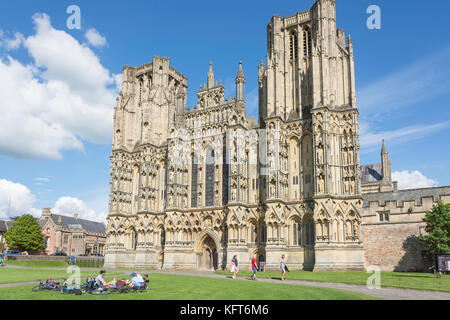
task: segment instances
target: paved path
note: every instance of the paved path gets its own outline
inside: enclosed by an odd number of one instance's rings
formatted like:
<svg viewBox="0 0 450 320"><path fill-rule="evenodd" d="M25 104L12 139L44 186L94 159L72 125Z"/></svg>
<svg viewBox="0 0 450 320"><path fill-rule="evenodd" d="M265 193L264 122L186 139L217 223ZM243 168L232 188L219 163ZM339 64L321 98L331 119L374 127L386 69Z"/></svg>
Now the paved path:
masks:
<svg viewBox="0 0 450 320"><path fill-rule="evenodd" d="M290 285L301 285L313 287L331 288L356 292L376 297L385 300L450 300L450 292L443 292L419 290L392 288L369 289L365 286L361 285L354 285L338 283L317 282L313 281L293 280L287 280L283 281L276 279L267 279L259 278L258 281L263 282L283 284ZM239 277L235 280L234 280L229 276L217 274L213 272L209 272L167 271L153 271L144 272L146 271L139 271L139 273L154 273L182 275L188 276L207 277L223 279L230 279L230 281L250 281L247 277ZM0 284L0 288L20 286L36 284L36 280L32 282L25 282L4 284ZM111 270L110 273L121 273L128 276L132 270ZM26 267L9 265L4 267L12 268L33 269ZM66 270L66 268L40 268L38 269L55 270ZM90 268L82 268L82 271L98 271L98 269Z"/></svg>
<svg viewBox="0 0 450 320"><path fill-rule="evenodd" d="M365 286L361 285L354 285L338 283L317 282L313 281L293 280L287 280L283 281L276 279L268 279L258 278L258 282L264 282L294 285L301 285L315 287L330 288L351 291L377 297L384 300L450 300L450 293L446 292L428 291L407 289L393 288L369 289ZM154 273L175 274L193 276L199 276L217 278L228 278L233 282L231 276L220 275L212 272L167 272L159 271ZM251 281L246 277L239 277L235 280L246 281Z"/></svg>

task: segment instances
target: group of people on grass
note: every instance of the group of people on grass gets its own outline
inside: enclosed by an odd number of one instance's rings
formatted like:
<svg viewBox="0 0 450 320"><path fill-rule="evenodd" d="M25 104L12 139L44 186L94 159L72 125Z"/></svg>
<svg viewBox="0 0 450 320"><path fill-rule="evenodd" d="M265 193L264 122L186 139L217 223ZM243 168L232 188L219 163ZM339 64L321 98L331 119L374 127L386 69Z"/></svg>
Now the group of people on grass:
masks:
<svg viewBox="0 0 450 320"><path fill-rule="evenodd" d="M237 274L239 271L239 265L237 255L234 255L231 261L231 271L233 274L233 279L236 279ZM283 254L280 259L279 264L282 273L281 276L281 280L284 281L286 272L289 271L285 261L285 255ZM252 273L251 279L253 280L257 280L256 273L257 275L258 269L258 263L256 259L256 254L254 254L251 261L251 265L253 274Z"/></svg>
<svg viewBox="0 0 450 320"><path fill-rule="evenodd" d="M109 282L107 282L104 278L106 271L104 270L100 270L99 275L93 279L93 278L88 277L86 280L86 283L90 283L94 279L96 285L101 288L108 287L117 287L119 283L123 286L127 286L131 288L141 289L146 288L146 284L148 283L148 274L145 274L142 276L132 271L130 275L131 280L126 279L116 280L116 278Z"/></svg>

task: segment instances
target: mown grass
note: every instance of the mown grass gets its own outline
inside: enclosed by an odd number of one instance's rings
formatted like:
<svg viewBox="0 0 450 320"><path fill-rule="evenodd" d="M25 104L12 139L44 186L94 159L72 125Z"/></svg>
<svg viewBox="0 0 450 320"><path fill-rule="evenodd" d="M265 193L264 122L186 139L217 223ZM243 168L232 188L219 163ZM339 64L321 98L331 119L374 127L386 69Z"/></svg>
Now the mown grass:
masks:
<svg viewBox="0 0 450 320"><path fill-rule="evenodd" d="M70 265L67 262L63 261L59 261L39 260L7 260L9 261L5 261L5 264L34 268L66 268Z"/></svg>
<svg viewBox="0 0 450 320"><path fill-rule="evenodd" d="M42 280L46 280L50 278L56 280L69 278L73 274L65 272L67 271L65 270L35 269L9 268L2 267L4 268L0 268L0 284L26 282ZM84 278L88 276L93 276L98 274L98 271L85 271L81 270L80 276ZM113 274L113 272L109 272L108 274Z"/></svg>
<svg viewBox="0 0 450 320"><path fill-rule="evenodd" d="M32 286L27 286L0 288L0 300L83 300L371 300L376 298L371 296L342 290L283 284L278 284L250 281L226 279L162 274L150 274L150 283L151 289L145 292L133 292L121 294L114 293L106 295L96 295L84 293L80 296L48 291L35 292L31 291Z"/></svg>
<svg viewBox="0 0 450 320"><path fill-rule="evenodd" d="M405 288L412 289L450 292L450 275L439 278L435 275L431 273L418 273L396 272L381 272L381 287L388 287ZM301 280L322 282L339 283L366 285L368 278L374 273L358 272L321 272L299 271L291 271L286 274L286 279L291 280ZM270 278L281 279L281 271L266 271L257 273L257 277L264 278ZM251 276L251 271L240 271L238 276ZM230 271L217 271L218 274L230 275Z"/></svg>
<svg viewBox="0 0 450 320"><path fill-rule="evenodd" d="M61 261L39 260L9 260L4 262L7 264L21 266L35 268L59 268L68 267L69 263L65 261ZM102 268L104 263L103 259L93 260L76 259L75 264L81 268Z"/></svg>

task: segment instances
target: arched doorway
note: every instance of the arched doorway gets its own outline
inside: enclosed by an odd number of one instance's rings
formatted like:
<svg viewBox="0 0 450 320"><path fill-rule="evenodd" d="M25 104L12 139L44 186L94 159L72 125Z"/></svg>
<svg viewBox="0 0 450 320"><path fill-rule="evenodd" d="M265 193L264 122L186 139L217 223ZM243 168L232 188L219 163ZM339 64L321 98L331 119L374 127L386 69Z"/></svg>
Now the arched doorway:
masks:
<svg viewBox="0 0 450 320"><path fill-rule="evenodd" d="M209 271L213 271L217 270L218 266L218 258L217 247L215 242L210 235L206 235L197 247L197 255L198 259L197 264L197 268L200 270Z"/></svg>

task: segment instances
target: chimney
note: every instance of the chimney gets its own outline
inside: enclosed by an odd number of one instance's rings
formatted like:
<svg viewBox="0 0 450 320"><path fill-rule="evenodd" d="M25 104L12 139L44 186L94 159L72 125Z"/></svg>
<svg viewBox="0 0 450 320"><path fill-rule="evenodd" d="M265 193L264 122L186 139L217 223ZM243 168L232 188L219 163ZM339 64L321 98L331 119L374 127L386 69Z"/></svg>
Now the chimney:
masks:
<svg viewBox="0 0 450 320"><path fill-rule="evenodd" d="M394 193L398 192L398 183L399 182L395 181L393 183L393 191Z"/></svg>
<svg viewBox="0 0 450 320"><path fill-rule="evenodd" d="M76 221L78 218L78 213L74 213L74 217Z"/></svg>

